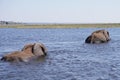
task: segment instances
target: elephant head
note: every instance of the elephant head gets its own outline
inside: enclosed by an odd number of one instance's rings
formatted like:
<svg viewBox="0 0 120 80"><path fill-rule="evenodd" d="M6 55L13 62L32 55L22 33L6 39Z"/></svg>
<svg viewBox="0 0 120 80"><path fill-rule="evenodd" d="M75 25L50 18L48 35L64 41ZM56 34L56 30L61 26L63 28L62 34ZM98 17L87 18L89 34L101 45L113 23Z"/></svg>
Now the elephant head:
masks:
<svg viewBox="0 0 120 80"><path fill-rule="evenodd" d="M41 43L36 43L32 44L29 44L25 45L21 51L15 51L6 55L1 58L1 60L6 61L18 61L16 62L20 61L27 62L31 59L34 58L40 58L42 56L46 56L47 52L47 50L45 46Z"/></svg>
<svg viewBox="0 0 120 80"><path fill-rule="evenodd" d="M104 43L109 41L110 40L109 33L108 31L104 30L96 30L98 31L94 31L91 35L86 38L85 43Z"/></svg>
<svg viewBox="0 0 120 80"><path fill-rule="evenodd" d="M36 56L42 56L47 55L47 50L45 46L41 43L35 43L33 48L32 49L33 54Z"/></svg>

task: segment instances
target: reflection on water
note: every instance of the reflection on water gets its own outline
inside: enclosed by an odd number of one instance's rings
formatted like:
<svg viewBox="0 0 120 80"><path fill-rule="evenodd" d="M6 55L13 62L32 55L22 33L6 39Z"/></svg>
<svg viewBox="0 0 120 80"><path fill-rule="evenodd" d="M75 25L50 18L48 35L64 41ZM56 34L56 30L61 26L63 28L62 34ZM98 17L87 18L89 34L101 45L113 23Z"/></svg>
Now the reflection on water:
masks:
<svg viewBox="0 0 120 80"><path fill-rule="evenodd" d="M0 29L0 57L9 52L17 50L21 50L21 49L26 43L41 42L45 44L48 49L48 56L39 60L35 61L31 61L27 63L16 63L0 62L0 80L120 80L120 36L120 28L107 28L107 29L110 33L111 39L112 39L109 43L101 44L85 44L84 41L88 35L92 33L94 31L100 29L98 28L93 28L67 29L16 29L12 28L14 29Z"/></svg>

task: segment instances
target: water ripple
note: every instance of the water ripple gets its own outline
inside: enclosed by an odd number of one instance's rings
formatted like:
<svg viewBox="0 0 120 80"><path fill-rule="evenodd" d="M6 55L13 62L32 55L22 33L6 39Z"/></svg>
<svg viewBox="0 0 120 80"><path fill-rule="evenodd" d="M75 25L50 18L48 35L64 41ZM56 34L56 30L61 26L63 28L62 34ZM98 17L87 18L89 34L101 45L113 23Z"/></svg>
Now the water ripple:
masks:
<svg viewBox="0 0 120 80"><path fill-rule="evenodd" d="M84 42L85 38L95 30L97 30L100 28L76 29L16 29L12 28L14 29L0 29L0 37L1 35L0 44L0 57L4 56L3 55L15 50L21 50L24 44L28 43L39 42L43 42L46 46L48 49L48 56L43 59L35 61L31 61L27 63L18 63L0 62L0 80L120 80L120 38L119 36L120 28L107 28L110 32L111 37L111 41L109 43L101 44L85 44Z"/></svg>

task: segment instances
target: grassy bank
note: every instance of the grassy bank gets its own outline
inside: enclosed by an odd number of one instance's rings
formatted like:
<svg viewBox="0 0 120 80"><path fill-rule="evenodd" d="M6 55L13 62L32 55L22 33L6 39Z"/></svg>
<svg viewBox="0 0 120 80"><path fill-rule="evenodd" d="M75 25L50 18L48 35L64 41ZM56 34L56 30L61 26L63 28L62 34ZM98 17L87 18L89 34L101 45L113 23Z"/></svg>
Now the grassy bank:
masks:
<svg viewBox="0 0 120 80"><path fill-rule="evenodd" d="M34 25L19 25L21 24L17 25L0 25L0 28L109 28L120 27L120 22L119 24L115 23L117 24L48 24Z"/></svg>

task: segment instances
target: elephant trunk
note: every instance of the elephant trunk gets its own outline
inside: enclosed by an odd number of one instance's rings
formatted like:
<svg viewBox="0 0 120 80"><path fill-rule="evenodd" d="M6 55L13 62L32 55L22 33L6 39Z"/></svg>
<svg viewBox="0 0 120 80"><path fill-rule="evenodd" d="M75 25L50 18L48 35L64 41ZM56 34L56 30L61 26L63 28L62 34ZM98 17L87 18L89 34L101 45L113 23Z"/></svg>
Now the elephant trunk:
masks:
<svg viewBox="0 0 120 80"><path fill-rule="evenodd" d="M2 57L0 60L2 61L6 61L8 59L6 57Z"/></svg>
<svg viewBox="0 0 120 80"><path fill-rule="evenodd" d="M91 43L91 36L92 38L91 34L90 37L89 35L85 41L85 43Z"/></svg>
<svg viewBox="0 0 120 80"><path fill-rule="evenodd" d="M41 47L42 50L45 56L47 55L47 53L43 47Z"/></svg>

